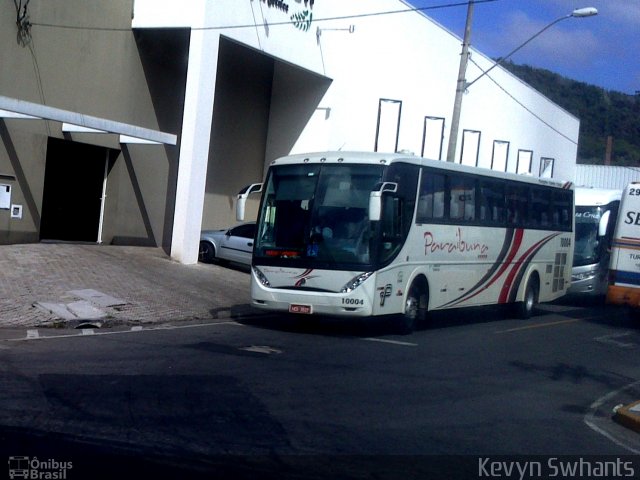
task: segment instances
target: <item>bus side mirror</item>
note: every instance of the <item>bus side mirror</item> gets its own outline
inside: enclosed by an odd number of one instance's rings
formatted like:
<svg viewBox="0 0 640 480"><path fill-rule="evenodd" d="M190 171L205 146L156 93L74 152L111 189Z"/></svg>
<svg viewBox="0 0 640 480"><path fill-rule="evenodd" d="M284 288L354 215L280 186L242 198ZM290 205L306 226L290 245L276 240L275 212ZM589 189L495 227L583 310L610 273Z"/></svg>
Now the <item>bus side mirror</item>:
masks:
<svg viewBox="0 0 640 480"><path fill-rule="evenodd" d="M598 230L598 235L599 237L603 237L606 235L607 229L608 224L611 212L609 210L605 212L604 213L599 221Z"/></svg>
<svg viewBox="0 0 640 480"><path fill-rule="evenodd" d="M382 212L382 197L385 192L390 192L394 193L397 192L398 184L393 182L383 182L377 186L374 190L370 192L369 205L369 221L380 221Z"/></svg>
<svg viewBox="0 0 640 480"><path fill-rule="evenodd" d="M243 221L245 216L246 201L249 195L253 193L261 193L263 184L261 183L256 183L243 188L237 195L236 212L236 221Z"/></svg>

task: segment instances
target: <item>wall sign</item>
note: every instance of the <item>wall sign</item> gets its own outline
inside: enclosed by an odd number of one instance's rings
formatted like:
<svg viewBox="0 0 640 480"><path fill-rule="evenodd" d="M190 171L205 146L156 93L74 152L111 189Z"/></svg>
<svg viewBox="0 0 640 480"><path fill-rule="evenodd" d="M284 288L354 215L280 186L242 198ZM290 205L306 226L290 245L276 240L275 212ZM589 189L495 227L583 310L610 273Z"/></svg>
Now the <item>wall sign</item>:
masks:
<svg viewBox="0 0 640 480"><path fill-rule="evenodd" d="M18 219L22 219L23 206L22 205L18 205L12 204L11 207L11 218Z"/></svg>

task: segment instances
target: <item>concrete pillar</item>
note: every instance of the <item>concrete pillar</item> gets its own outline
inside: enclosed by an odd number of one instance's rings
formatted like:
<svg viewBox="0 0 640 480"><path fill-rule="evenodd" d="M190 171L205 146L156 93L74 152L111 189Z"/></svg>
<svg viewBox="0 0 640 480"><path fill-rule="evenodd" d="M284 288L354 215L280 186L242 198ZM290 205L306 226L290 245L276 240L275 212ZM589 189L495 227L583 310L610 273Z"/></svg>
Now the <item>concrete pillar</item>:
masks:
<svg viewBox="0 0 640 480"><path fill-rule="evenodd" d="M185 264L197 264L198 258L199 240L202 218L214 102L220 36L218 32L207 30L191 30L185 98L181 140L171 250L171 257Z"/></svg>

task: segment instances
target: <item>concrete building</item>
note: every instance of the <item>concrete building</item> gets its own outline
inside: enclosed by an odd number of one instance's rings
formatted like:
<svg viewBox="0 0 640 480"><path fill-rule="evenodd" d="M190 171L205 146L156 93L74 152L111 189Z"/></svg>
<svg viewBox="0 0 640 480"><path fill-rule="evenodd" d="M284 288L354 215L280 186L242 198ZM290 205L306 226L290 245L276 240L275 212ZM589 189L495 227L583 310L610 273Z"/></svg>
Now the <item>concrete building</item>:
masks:
<svg viewBox="0 0 640 480"><path fill-rule="evenodd" d="M233 225L235 193L246 184L261 180L268 164L280 155L322 150L409 151L432 158L445 160L462 40L402 0L126 0L116 2L93 0L28 2L28 11L0 11L0 63L3 67L0 88L0 154L0 186L10 190L0 197L0 244L54 239L162 246L182 263L196 262L200 229ZM574 177L580 121L502 68L496 68L470 88L463 99L456 161L481 167L565 179ZM494 63L473 48L466 77L472 81Z"/></svg>

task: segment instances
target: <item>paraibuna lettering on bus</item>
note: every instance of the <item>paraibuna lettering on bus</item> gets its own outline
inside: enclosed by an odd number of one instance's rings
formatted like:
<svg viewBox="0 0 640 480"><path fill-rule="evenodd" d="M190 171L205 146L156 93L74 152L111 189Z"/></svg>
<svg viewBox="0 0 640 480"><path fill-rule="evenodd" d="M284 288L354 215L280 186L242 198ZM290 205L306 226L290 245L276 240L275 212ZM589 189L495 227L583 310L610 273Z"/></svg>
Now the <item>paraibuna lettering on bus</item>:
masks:
<svg viewBox="0 0 640 480"><path fill-rule="evenodd" d="M429 231L424 233L425 246L425 254L441 252L450 254L453 253L459 253L474 252L478 253L478 258L486 258L489 247L487 244L478 242L468 242L463 237L463 232L461 228L457 228L454 240L437 238L435 234Z"/></svg>

